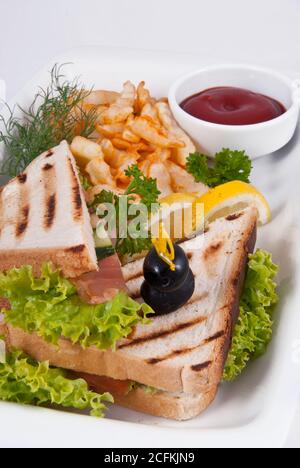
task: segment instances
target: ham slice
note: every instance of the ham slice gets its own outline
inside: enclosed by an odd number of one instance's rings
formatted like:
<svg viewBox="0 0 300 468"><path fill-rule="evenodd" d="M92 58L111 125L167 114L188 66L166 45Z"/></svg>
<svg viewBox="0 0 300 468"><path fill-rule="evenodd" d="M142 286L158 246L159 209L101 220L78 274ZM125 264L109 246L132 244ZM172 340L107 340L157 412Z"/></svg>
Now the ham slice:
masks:
<svg viewBox="0 0 300 468"><path fill-rule="evenodd" d="M72 372L71 376L75 379L82 378L88 383L89 389L93 391L98 393L109 392L116 396L126 396L131 389L132 385L132 381L128 380L119 380L103 376L100 376L83 373Z"/></svg>
<svg viewBox="0 0 300 468"><path fill-rule="evenodd" d="M9 310L11 308L10 303L7 299L3 298L0 297L0 312L3 309Z"/></svg>
<svg viewBox="0 0 300 468"><path fill-rule="evenodd" d="M100 304L111 300L121 291L128 293L127 287L123 276L120 262L117 253L98 262L99 270L83 274L75 282L78 293L84 301L90 304Z"/></svg>
<svg viewBox="0 0 300 468"><path fill-rule="evenodd" d="M123 276L120 262L117 253L98 262L99 270L83 274L77 279L73 281L77 289L78 293L84 302L91 304L101 304L111 300L121 291L122 291L128 294L128 290ZM0 297L0 309L10 309L10 304L8 300Z"/></svg>

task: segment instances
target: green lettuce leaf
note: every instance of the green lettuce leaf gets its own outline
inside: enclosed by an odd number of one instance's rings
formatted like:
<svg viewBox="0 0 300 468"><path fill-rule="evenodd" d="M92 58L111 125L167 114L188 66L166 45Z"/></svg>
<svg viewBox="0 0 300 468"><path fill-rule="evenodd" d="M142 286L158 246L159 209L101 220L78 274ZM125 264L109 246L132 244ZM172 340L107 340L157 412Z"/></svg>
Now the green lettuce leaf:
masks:
<svg viewBox="0 0 300 468"><path fill-rule="evenodd" d="M231 347L226 364L223 378L227 381L234 380L243 370L251 359L257 358L263 355L266 351L272 337L272 314L274 306L278 301L274 279L278 271L278 267L272 262L272 255L262 250L258 250L255 254L249 256L249 261L245 284L240 303L240 315L235 328Z"/></svg>
<svg viewBox="0 0 300 468"><path fill-rule="evenodd" d="M147 394L154 395L160 391L156 388L152 386L144 385L140 385L140 389L141 387L143 391Z"/></svg>
<svg viewBox="0 0 300 468"><path fill-rule="evenodd" d="M82 172L78 166L77 167L80 183L81 185L84 190L87 190L93 187L93 186L90 181L88 177L82 173Z"/></svg>
<svg viewBox="0 0 300 468"><path fill-rule="evenodd" d="M121 292L111 301L98 305L90 305L83 302L78 295L72 283L64 278L59 271L53 271L51 264L45 264L42 269L42 275L38 278L33 277L32 266L25 266L19 269L13 269L5 273L0 273L0 297L6 297L10 302L11 310L3 310L6 322L27 332L36 334L51 343L57 344L60 337L68 339L74 344L79 343L83 348L94 346L100 349L113 348L119 339L127 336L131 333L133 326L139 322L148 323L147 315L153 313L151 308L146 305L142 305L128 297L125 293Z"/></svg>
<svg viewBox="0 0 300 468"><path fill-rule="evenodd" d="M159 392L159 391L157 388L139 383L135 381L131 381L129 386L127 394L131 392L140 388L141 389L146 393L152 395L153 395Z"/></svg>
<svg viewBox="0 0 300 468"><path fill-rule="evenodd" d="M50 367L48 362L44 362L38 363L27 356L20 351L14 350L6 356L6 363L0 363L0 400L18 403L36 405L44 405L53 404L61 406L65 408L73 408L81 410L90 409L90 416L102 417L104 413L105 407L104 402L109 402L113 403L113 398L109 393L99 394L89 391L87 383L83 379L72 380L68 378L63 370Z"/></svg>

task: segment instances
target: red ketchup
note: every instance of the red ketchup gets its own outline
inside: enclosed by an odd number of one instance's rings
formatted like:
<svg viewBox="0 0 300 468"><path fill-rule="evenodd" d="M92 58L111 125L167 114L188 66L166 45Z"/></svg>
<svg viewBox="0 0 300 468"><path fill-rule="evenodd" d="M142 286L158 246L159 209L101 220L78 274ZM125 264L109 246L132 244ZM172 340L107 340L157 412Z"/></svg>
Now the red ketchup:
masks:
<svg viewBox="0 0 300 468"><path fill-rule="evenodd" d="M208 89L187 98L181 103L181 108L191 115L202 120L217 124L230 125L244 125L255 124L273 119L281 115L286 112L285 107L278 101L270 97L245 89L239 88L222 86L224 87L216 87Z"/></svg>

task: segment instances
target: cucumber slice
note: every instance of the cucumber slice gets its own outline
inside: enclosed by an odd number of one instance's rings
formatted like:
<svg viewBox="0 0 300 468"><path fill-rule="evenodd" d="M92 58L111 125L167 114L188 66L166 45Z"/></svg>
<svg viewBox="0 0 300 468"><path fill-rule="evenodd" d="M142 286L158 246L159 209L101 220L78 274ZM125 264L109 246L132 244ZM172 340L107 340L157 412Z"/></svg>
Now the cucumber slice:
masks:
<svg viewBox="0 0 300 468"><path fill-rule="evenodd" d="M110 246L112 247L107 246L109 247L97 247L96 250L97 259L100 260L102 260L110 256L115 254L115 250L114 247Z"/></svg>
<svg viewBox="0 0 300 468"><path fill-rule="evenodd" d="M94 232L94 238L95 246L96 248L100 247L111 247L112 245L111 239L110 238L104 227L105 226L98 226L96 230Z"/></svg>
<svg viewBox="0 0 300 468"><path fill-rule="evenodd" d="M115 254L115 250L113 246L110 238L107 232L104 227L105 226L98 226L97 230L94 231L94 239L97 258L98 260L102 260L114 254Z"/></svg>

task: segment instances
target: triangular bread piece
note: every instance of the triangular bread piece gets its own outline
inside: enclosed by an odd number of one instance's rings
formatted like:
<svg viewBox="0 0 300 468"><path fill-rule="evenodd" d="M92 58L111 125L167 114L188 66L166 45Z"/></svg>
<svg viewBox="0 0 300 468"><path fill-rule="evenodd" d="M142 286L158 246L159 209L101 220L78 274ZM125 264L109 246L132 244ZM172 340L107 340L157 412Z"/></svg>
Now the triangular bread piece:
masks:
<svg viewBox="0 0 300 468"><path fill-rule="evenodd" d="M97 261L90 218L79 179L75 161L69 149L68 143L63 141L60 145L46 152L34 160L23 173L1 188L0 195L0 271L5 271L13 267L19 267L27 264L32 265L35 273L39 273L41 265L45 262L51 261L56 267L60 267L66 277L77 277L83 273L97 269Z"/></svg>
<svg viewBox="0 0 300 468"><path fill-rule="evenodd" d="M255 208L250 208L225 218L219 219L212 223L205 234L181 245L190 259L190 265L195 277L195 292L189 303L174 313L156 317L150 325L138 325L129 340L125 340L119 346L119 352L126 362L131 361L130 371L131 375L134 369L138 374L134 380L154 386L155 379L159 384L159 388L173 392L196 393L206 391L220 382L231 341L232 333L239 311L239 298L244 281L248 254L253 251L256 240L257 212ZM130 293L134 297L138 297L143 279L141 275L144 261L140 261L125 268L124 273Z"/></svg>

